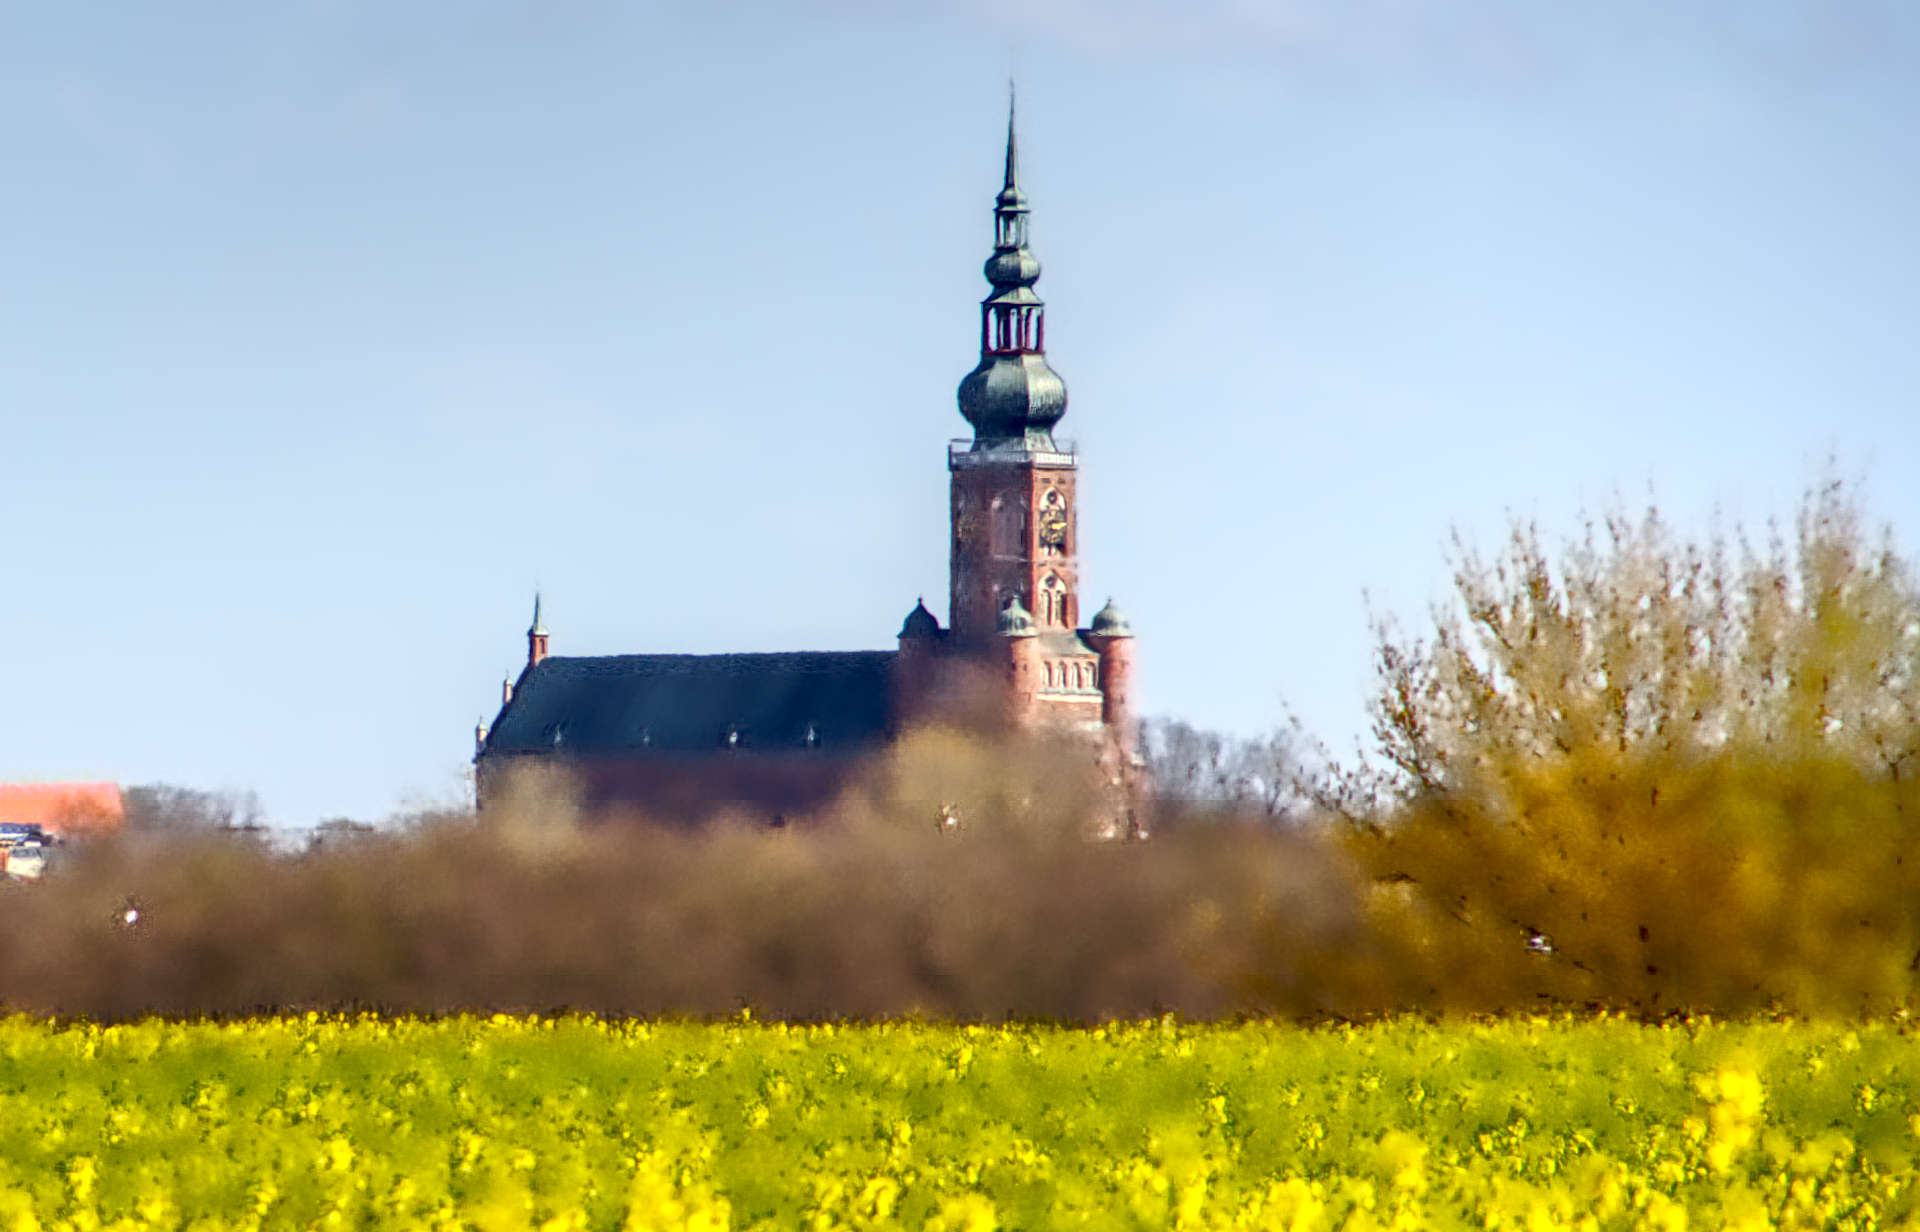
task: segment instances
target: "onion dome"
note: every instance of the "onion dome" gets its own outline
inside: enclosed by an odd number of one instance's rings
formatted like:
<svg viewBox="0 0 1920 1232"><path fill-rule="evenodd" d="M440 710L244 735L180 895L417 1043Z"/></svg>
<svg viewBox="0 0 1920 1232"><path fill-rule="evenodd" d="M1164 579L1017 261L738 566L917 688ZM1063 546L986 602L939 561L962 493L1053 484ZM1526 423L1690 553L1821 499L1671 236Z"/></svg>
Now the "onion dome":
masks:
<svg viewBox="0 0 1920 1232"><path fill-rule="evenodd" d="M1031 615L1015 596L1009 600L998 616L997 631L1001 636L1009 638L1037 637L1037 631Z"/></svg>
<svg viewBox="0 0 1920 1232"><path fill-rule="evenodd" d="M1052 450L1051 428L1064 415L1066 399L1064 383L1040 354L998 355L987 358L963 381L958 394L962 414L974 428L976 449L1000 443Z"/></svg>
<svg viewBox="0 0 1920 1232"><path fill-rule="evenodd" d="M900 638L930 638L937 637L940 631L937 619L924 605L924 598L918 600L915 607L906 617L899 634Z"/></svg>
<svg viewBox="0 0 1920 1232"><path fill-rule="evenodd" d="M981 361L962 381L958 391L959 410L975 430L974 450L1006 447L1054 450L1050 429L1066 414L1067 388L1044 356L1044 303L1033 289L1041 274L1040 263L1027 247L1029 210L1017 180L1017 150L1013 110L1010 103L1004 185L995 204L995 250L982 269L993 290L982 303Z"/></svg>
<svg viewBox="0 0 1920 1232"><path fill-rule="evenodd" d="M1105 604L1093 617L1089 631L1093 636L1118 637L1132 637L1133 632L1125 615L1109 597Z"/></svg>
<svg viewBox="0 0 1920 1232"><path fill-rule="evenodd" d="M1030 287L1039 279L1041 268L1038 259L1027 249L1017 249L1009 251L997 251L987 259L983 267L983 272L988 281L998 289L1009 290L1020 287Z"/></svg>

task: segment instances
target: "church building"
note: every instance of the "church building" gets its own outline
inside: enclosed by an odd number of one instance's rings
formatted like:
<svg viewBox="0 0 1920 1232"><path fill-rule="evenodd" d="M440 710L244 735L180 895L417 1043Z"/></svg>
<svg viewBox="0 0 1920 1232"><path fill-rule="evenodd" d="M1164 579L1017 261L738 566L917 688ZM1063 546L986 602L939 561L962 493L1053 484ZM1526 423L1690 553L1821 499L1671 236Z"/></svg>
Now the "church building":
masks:
<svg viewBox="0 0 1920 1232"><path fill-rule="evenodd" d="M595 805L625 805L658 817L694 820L718 810L793 816L828 803L864 761L916 720L986 710L1017 726L1052 726L1082 733L1120 779L1131 773L1136 735L1128 698L1134 662L1132 629L1110 601L1082 626L1078 565L1077 460L1073 446L1052 435L1067 409L1066 385L1045 359L1045 306L1034 289L1042 271L1029 246L1027 197L1019 186L1015 132L1010 111L1003 183L994 206L994 248L984 271L991 290L982 303L978 364L960 383L957 403L973 435L950 443L950 597L946 627L920 602L908 613L891 650L721 654L555 655L536 596L525 667L505 691L499 715L476 733L476 785L482 801L510 767L530 761L559 762L575 773Z"/></svg>

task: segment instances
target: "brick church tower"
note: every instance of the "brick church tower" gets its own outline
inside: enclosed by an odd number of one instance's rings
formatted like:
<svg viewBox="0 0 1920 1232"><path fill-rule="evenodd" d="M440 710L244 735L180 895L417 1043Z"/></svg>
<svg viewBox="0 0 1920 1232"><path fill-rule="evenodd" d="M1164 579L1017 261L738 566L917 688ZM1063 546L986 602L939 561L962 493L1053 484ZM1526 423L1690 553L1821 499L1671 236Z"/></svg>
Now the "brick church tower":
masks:
<svg viewBox="0 0 1920 1232"><path fill-rule="evenodd" d="M1027 197L1019 186L1016 131L1010 107L1003 186L995 201L995 245L983 269L991 290L981 305L980 362L960 383L957 402L974 435L950 444L950 627L943 631L921 606L901 629L901 663L909 680L937 658L985 664L1004 674L1012 715L1022 722L1045 721L1104 733L1123 757L1133 752L1131 704L1132 632L1111 601L1082 628L1078 570L1077 459L1073 446L1052 436L1067 407L1067 387L1045 358L1045 305L1034 289L1042 269L1029 247Z"/></svg>
<svg viewBox="0 0 1920 1232"><path fill-rule="evenodd" d="M827 808L872 755L916 721L990 710L996 717L1083 734L1118 790L1113 833L1138 833L1132 822L1136 739L1131 704L1133 633L1111 601L1081 627L1076 452L1052 434L1067 408L1066 385L1044 357L1044 305L1034 290L1041 268L1028 247L1028 205L1019 184L1013 115L1010 108L1003 185L995 201L995 247L984 268L991 291L982 303L979 362L958 387L958 407L974 433L947 448L951 508L949 628L918 603L899 630L897 650L706 654L555 655L536 597L525 668L505 690L499 715L476 730L476 791L483 800L516 764L563 764L578 777L589 803L631 805L654 817L695 820L719 810L757 811L775 821Z"/></svg>

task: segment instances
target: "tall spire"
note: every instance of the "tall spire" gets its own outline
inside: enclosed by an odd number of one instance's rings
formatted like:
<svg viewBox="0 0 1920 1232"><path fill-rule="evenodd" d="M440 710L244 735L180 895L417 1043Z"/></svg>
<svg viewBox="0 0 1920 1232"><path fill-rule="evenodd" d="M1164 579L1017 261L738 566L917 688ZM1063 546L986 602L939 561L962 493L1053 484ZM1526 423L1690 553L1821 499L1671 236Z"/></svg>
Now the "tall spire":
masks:
<svg viewBox="0 0 1920 1232"><path fill-rule="evenodd" d="M1033 289L1042 268L1028 247L1028 203L1018 181L1016 105L1011 81L1003 186L995 200L995 243L983 271L993 290L982 303L980 364L961 382L958 396L961 413L975 429L973 451L1005 449L1055 451L1050 430L1067 409L1065 384L1044 357L1044 303Z"/></svg>
<svg viewBox="0 0 1920 1232"><path fill-rule="evenodd" d="M1015 122L1016 100L1014 80L1009 78L1009 109L1004 172L1003 196L1019 194L1017 175L1018 168L1016 126Z"/></svg>
<svg viewBox="0 0 1920 1232"><path fill-rule="evenodd" d="M532 623L528 631L529 635L547 636L550 632L544 625L541 613L541 596L537 589L534 600Z"/></svg>

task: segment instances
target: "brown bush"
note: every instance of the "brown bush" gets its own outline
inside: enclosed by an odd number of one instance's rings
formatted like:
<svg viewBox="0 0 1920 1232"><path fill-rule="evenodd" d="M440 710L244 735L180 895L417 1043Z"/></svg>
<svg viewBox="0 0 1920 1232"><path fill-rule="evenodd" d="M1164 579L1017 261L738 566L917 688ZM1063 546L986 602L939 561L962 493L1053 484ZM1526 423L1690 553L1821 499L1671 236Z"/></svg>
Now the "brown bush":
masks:
<svg viewBox="0 0 1920 1232"><path fill-rule="evenodd" d="M1346 881L1330 849L1307 839L1223 826L1140 843L1090 841L1107 802L1083 753L999 744L938 730L910 737L826 819L781 830L725 823L694 832L581 814L561 781L521 782L486 813L282 858L247 842L217 835L130 836L81 851L44 884L0 892L0 1002L13 1009L101 1018L363 1008L395 1012L568 1009L619 1014L725 1014L749 1007L765 1017L914 1015L1087 1019L1174 1011L1204 1017L1243 1011L1321 1012L1353 1009L1320 970L1326 956L1362 947Z"/></svg>
<svg viewBox="0 0 1920 1232"><path fill-rule="evenodd" d="M1555 556L1523 525L1491 564L1460 548L1453 605L1438 609L1431 638L1414 642L1380 629L1373 717L1384 771L1338 778L1322 800L1353 823L1350 848L1375 879L1373 923L1397 954L1387 966L1397 997L1444 1008L1498 1009L1547 1003L1598 1002L1646 1013L1775 1007L1802 1013L1882 1012L1912 1002L1920 936L1920 584L1885 532L1869 534L1851 491L1835 483L1810 492L1790 537L1777 537L1765 552L1677 540L1652 510L1639 519L1615 515Z"/></svg>
<svg viewBox="0 0 1920 1232"><path fill-rule="evenodd" d="M1751 750L1710 756L1652 754L1626 759L1580 754L1513 770L1502 781L1501 801L1515 810L1495 812L1482 798L1429 796L1409 803L1386 826L1350 836L1358 858L1377 876L1373 922L1390 949L1398 998L1435 1009L1490 1011L1554 1004L1603 1004L1651 1016L1692 1009L1731 1013L1773 1009L1803 1014L1880 1015L1910 1005L1920 958L1920 851L1911 820L1920 812L1920 782L1872 773L1836 756L1755 754Z"/></svg>

